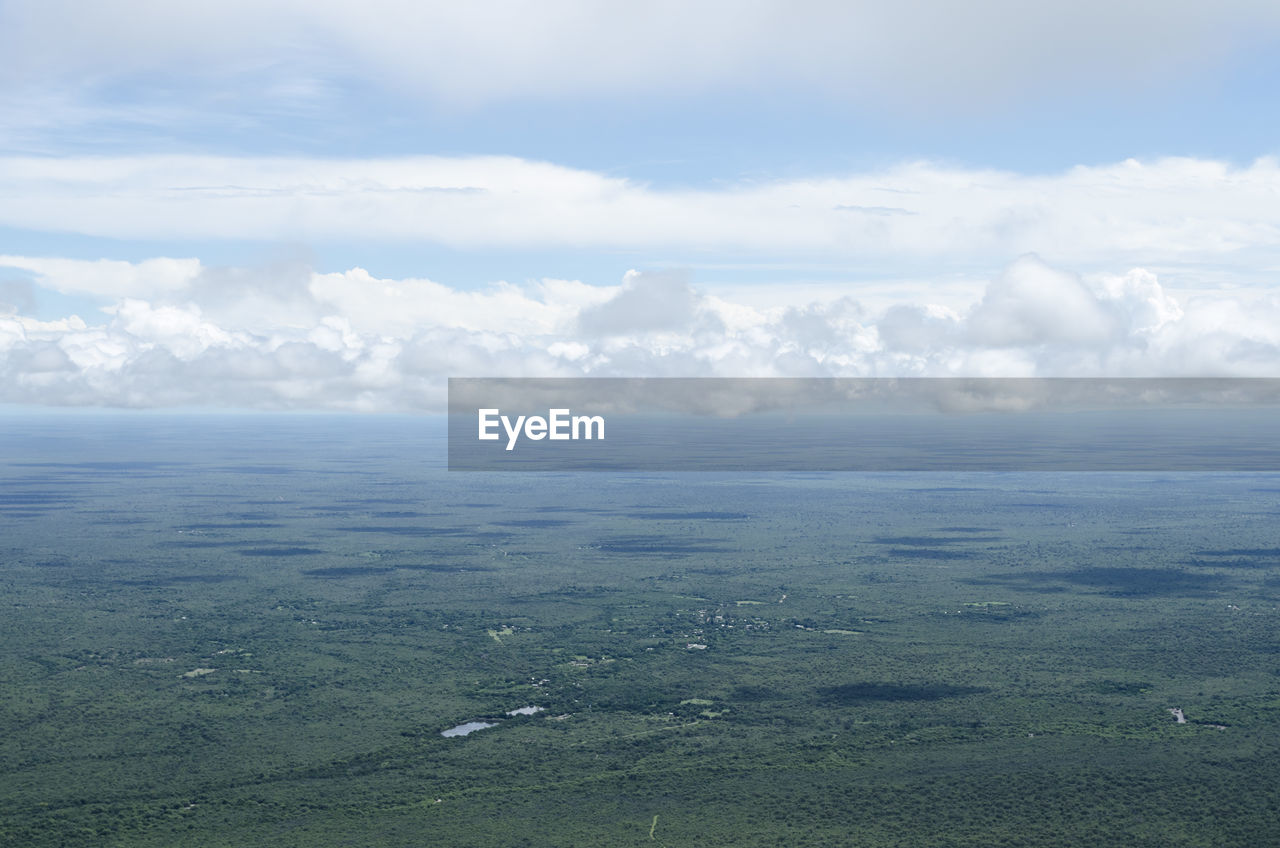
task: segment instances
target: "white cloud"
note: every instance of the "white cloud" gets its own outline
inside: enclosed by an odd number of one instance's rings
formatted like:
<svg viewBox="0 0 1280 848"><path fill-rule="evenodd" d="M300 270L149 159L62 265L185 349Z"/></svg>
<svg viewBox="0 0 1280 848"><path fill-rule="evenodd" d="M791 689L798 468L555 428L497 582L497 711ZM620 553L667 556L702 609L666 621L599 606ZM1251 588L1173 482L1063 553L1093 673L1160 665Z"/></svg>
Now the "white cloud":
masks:
<svg viewBox="0 0 1280 848"><path fill-rule="evenodd" d="M608 3L579 0L445 2L441 0L225 0L215 5L131 0L87 4L70 0L10 0L0 8L0 79L12 84L70 80L98 85L155 73L208 81L250 76L275 81L262 87L309 88L315 80L340 75L467 105L496 100L745 89L767 91L800 87L855 101L939 105L1005 100L1056 89L1133 90L1158 79L1186 80L1235 53L1274 42L1280 17L1275 4L1264 0L1088 0L1051 4L998 0L882 3L875 0L798 0Z"/></svg>
<svg viewBox="0 0 1280 848"><path fill-rule="evenodd" d="M567 327L577 314L578 307L591 305L607 299L609 294L577 282L547 281L529 290L502 283L485 292L458 291L439 283L423 279L392 280L375 278L364 269L357 268L341 273L319 274L312 276L310 291L317 301L345 316L358 331L406 336L421 328L444 325L472 331L508 332L526 335L552 333Z"/></svg>
<svg viewBox="0 0 1280 848"><path fill-rule="evenodd" d="M127 336L141 341L144 346L162 347L180 359L189 361L212 347L242 346L247 340L242 334L229 332L203 319L199 306L192 304L181 306L156 306L145 301L126 299L108 310L115 315L115 326Z"/></svg>
<svg viewBox="0 0 1280 848"><path fill-rule="evenodd" d="M1018 260L990 284L982 300L968 317L967 330L974 342L983 347L1014 347L1048 344L1072 344L1095 345L1105 344L1125 331L1118 314L1086 287L1080 277L1049 268L1036 258L1028 256Z"/></svg>
<svg viewBox="0 0 1280 848"><path fill-rule="evenodd" d="M205 269L157 260L146 267L171 267L176 280L154 285L151 299L120 295L107 322L91 325L77 317L45 322L16 313L0 314L0 402L46 405L208 406L379 411L441 408L448 376L1273 376L1280 372L1280 297L1263 290L1236 289L1175 298L1147 268L1083 278L1025 255L988 282L984 292L962 308L919 300L867 307L852 288L845 297L796 304L778 287L771 302L742 303L722 294L712 297L675 275L630 272L619 286L597 287L570 281L546 281L463 292L425 279L381 280L360 269L326 275L288 266L280 297L264 296L254 285L211 286L211 278L244 282L264 277L265 269ZM38 283L61 280L68 265L50 261ZM127 289L136 277L120 273Z"/></svg>
<svg viewBox="0 0 1280 848"><path fill-rule="evenodd" d="M1031 252L1084 271L1120 266L1203 267L1255 281L1256 269L1280 264L1280 164L1266 157L1242 168L1207 160L1176 158L1076 168L1057 174L1029 175L916 163L847 176L749 183L702 189L662 189L586 171L508 157L412 157L366 160L239 158L200 156L141 156L105 158L0 158L0 226L131 239L234 239L311 242L358 239L373 243L429 241L462 248L618 248L689 255L787 256L855 262L863 268L927 262L934 268L997 267L1009 257ZM35 268L65 290L91 292L127 285L140 296L181 278L169 268L99 264ZM848 210L882 203L886 195L910 214L882 215Z"/></svg>
<svg viewBox="0 0 1280 848"><path fill-rule="evenodd" d="M192 283L201 266L198 259L155 258L138 263L107 260L88 261L58 258L0 255L0 268L18 269L38 276L43 287L65 294L78 294L111 297L151 297L169 291L182 290Z"/></svg>
<svg viewBox="0 0 1280 848"><path fill-rule="evenodd" d="M589 337L625 335L658 331L680 332L687 329L695 319L698 308L698 297L685 279L675 274L642 274L632 271L625 276L621 290L608 300L582 308L577 315L578 331Z"/></svg>

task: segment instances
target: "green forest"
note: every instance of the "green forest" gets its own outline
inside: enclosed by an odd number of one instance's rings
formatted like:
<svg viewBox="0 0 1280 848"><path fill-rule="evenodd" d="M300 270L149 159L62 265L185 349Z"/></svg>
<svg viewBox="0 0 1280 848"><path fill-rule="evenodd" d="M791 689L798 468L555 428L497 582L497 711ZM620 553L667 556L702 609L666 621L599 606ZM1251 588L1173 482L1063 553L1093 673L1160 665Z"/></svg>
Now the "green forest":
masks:
<svg viewBox="0 0 1280 848"><path fill-rule="evenodd" d="M1280 549L1272 532L1280 487L1267 475L1062 474L1058 475L463 475L401 462L379 442L354 459L303 443L268 457L259 446L156 461L40 457L29 453L4 465L0 681L0 843L18 846L620 846L1255 846L1280 842ZM464 735L441 735L471 721L491 725Z"/></svg>

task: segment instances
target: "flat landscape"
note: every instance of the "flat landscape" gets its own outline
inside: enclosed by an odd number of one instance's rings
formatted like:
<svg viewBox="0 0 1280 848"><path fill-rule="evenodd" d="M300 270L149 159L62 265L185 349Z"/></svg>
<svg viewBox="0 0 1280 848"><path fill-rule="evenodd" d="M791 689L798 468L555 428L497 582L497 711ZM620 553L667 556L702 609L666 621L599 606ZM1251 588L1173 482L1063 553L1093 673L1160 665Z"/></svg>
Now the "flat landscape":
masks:
<svg viewBox="0 0 1280 848"><path fill-rule="evenodd" d="M1280 843L1280 476L1257 474L450 474L443 469L443 429L426 418L83 416L6 418L0 457L0 843L27 846L423 846L1255 846Z"/></svg>

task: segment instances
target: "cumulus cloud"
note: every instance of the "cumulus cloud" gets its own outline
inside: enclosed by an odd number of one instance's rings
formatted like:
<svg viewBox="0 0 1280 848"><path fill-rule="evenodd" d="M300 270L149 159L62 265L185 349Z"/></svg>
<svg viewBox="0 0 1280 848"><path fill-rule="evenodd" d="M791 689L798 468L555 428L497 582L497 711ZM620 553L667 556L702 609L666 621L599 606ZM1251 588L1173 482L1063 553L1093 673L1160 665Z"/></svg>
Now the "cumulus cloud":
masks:
<svg viewBox="0 0 1280 848"><path fill-rule="evenodd" d="M1012 347L1043 344L1070 344L1099 345L1107 343L1125 330L1110 303L1102 300L1085 286L1078 276L1052 269L1033 257L1022 257L990 284L982 300L968 317L967 329L974 343L983 347Z"/></svg>
<svg viewBox="0 0 1280 848"><path fill-rule="evenodd" d="M282 243L359 239L369 243L433 242L460 248L615 248L703 257L727 250L743 257L799 257L857 263L864 268L927 261L935 267L1000 266L1010 257L1033 251L1059 264L1089 270L1132 266L1195 267L1252 279L1257 269L1280 261L1280 162L1265 157L1245 167L1187 157L1123 162L1038 176L910 162L879 171L841 176L742 183L706 188L662 189L602 174L510 157L411 157L357 160L246 158L206 156L135 156L108 158L0 158L0 226L128 239L241 239ZM141 297L186 284L196 267L190 259L157 259L135 265L0 256L0 263L39 274L58 290L92 293L124 290ZM854 214L840 206L880 204L887 194L909 215Z"/></svg>
<svg viewBox="0 0 1280 848"><path fill-rule="evenodd" d="M632 271L625 276L621 290L608 300L583 308L578 314L578 329L587 337L615 336L656 331L678 332L687 329L694 320L698 307L698 296L682 276L674 274L642 274Z"/></svg>
<svg viewBox="0 0 1280 848"><path fill-rule="evenodd" d="M1187 79L1235 53L1272 44L1280 27L1280 12L1266 0L1172 0L1156 5L1140 0L1078 0L1069 4L1040 4L1003 0L977 0L964 4L846 0L796 0L612 3L577 0L449 2L408 0L225 0L215 5L128 0L89 4L63 0L11 0L0 7L0 78L11 86L52 80L107 84L145 73L211 80L252 75L263 88L309 89L338 74L352 75L370 84L468 105L499 100L743 89L765 91L801 87L859 103L931 105L1001 101L1057 88L1132 90L1162 79Z"/></svg>
<svg viewBox="0 0 1280 848"><path fill-rule="evenodd" d="M382 280L359 268L333 275L290 266L275 269L289 276L272 298L251 285L216 287L209 280L253 280L269 269L214 269L161 259L137 266L172 268L176 280L152 285L150 298L133 297L137 277L118 272L121 288L105 319L94 324L75 316L44 322L15 311L0 314L0 402L43 405L190 406L377 411L440 410L449 376L1274 376L1280 372L1280 297L1257 289L1174 297L1147 268L1084 277L1024 255L990 280L982 294L964 307L916 301L868 307L856 294L804 304L789 303L784 289L773 288L775 302L746 304L706 293L676 274L631 272L614 287L553 280L465 292L428 279ZM22 267L47 269L36 284L63 286L68 264L23 260Z"/></svg>

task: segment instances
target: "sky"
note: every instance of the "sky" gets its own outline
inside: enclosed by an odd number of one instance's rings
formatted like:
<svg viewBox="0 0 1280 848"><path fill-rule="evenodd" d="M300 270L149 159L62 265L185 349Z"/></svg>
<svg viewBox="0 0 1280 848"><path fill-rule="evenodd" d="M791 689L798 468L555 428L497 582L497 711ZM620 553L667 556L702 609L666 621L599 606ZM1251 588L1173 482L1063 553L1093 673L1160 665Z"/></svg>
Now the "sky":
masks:
<svg viewBox="0 0 1280 848"><path fill-rule="evenodd" d="M1072 3L753 0L649 3L264 0L181 5L157 0L0 0L0 387L8 408L179 408L412 412L441 410L449 376L1280 376L1280 5L1252 0L1078 0Z"/></svg>

